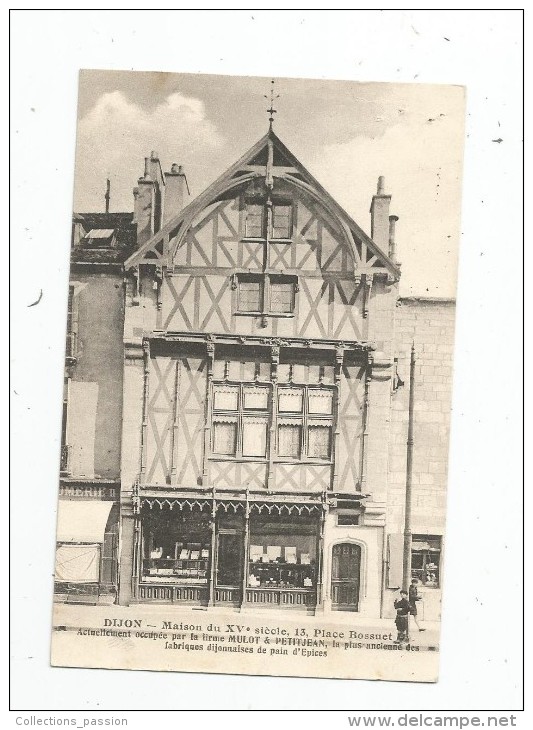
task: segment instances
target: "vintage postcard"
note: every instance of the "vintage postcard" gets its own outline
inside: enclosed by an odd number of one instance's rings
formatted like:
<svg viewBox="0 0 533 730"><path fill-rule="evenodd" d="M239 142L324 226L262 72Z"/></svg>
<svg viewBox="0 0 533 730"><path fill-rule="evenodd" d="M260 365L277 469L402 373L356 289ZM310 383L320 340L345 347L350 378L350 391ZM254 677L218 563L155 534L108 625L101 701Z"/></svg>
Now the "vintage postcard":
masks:
<svg viewBox="0 0 533 730"><path fill-rule="evenodd" d="M80 84L55 572L52 665L66 666L433 682L438 678L441 601L444 579L446 493L464 127L465 92L463 87L82 70Z"/></svg>

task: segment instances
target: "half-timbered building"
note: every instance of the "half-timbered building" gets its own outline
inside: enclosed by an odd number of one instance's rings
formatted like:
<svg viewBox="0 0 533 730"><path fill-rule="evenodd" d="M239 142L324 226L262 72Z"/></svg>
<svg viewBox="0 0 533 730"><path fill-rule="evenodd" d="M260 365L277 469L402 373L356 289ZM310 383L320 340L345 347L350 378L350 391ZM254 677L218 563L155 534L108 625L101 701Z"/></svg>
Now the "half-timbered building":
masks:
<svg viewBox="0 0 533 730"><path fill-rule="evenodd" d="M136 193L137 225L147 238L126 262L124 428L122 452L121 601L165 601L189 604L351 610L380 615L383 544L387 495L387 456L391 390L394 386L393 322L400 270L394 255L394 218L389 216L390 199L380 179L371 207L372 228L370 237L329 195L271 130L198 198L176 210L158 201L165 184L185 183L162 175L155 154L149 161Z"/></svg>
<svg viewBox="0 0 533 730"><path fill-rule="evenodd" d="M152 152L136 185L133 214L75 215L68 349L61 496L67 542L60 542L58 597L80 593L116 596L120 604L159 602L177 605L315 611L355 611L374 618L392 615L392 594L401 585L408 403L405 387L412 341L417 340L417 383L412 512L413 543L412 566L426 593L427 618L439 617L449 421L454 301L399 297L400 264L396 261L395 224L382 177L370 202L370 236L329 195L270 128L267 134L192 202L184 170L176 164L164 174L157 153ZM71 557L81 559L77 579L73 578Z"/></svg>

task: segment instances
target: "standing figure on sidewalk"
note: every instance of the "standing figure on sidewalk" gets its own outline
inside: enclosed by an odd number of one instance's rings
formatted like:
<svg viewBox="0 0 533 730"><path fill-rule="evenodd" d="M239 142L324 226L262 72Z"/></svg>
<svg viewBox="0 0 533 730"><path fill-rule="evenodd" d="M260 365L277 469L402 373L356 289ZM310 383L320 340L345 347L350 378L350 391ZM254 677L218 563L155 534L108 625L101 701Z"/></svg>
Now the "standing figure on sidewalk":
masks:
<svg viewBox="0 0 533 730"><path fill-rule="evenodd" d="M418 595L418 580L415 578L413 578L409 587L408 597L410 608L410 614L413 618L415 624L420 632L425 630L425 628L421 628L418 622L417 615L417 609L416 602L422 600L422 597Z"/></svg>
<svg viewBox="0 0 533 730"><path fill-rule="evenodd" d="M396 610L396 617L395 622L397 630L397 639L395 643L402 643L409 640L408 631L408 619L410 611L410 606L407 591L401 590L400 593L400 597L394 601L394 607Z"/></svg>

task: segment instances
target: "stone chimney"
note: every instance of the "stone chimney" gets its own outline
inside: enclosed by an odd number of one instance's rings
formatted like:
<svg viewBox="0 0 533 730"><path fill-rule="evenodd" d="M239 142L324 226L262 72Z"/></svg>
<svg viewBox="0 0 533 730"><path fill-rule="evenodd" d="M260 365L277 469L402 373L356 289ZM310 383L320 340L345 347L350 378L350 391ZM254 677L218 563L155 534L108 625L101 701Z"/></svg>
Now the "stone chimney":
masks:
<svg viewBox="0 0 533 730"><path fill-rule="evenodd" d="M388 251L389 235L389 212L391 196L385 193L385 181L383 176L378 177L377 192L373 197L370 208L371 218L371 238L379 247L384 252Z"/></svg>
<svg viewBox="0 0 533 730"><path fill-rule="evenodd" d="M165 184L157 152L152 151L151 155L145 158L144 175L138 179L138 186L133 190L134 200L134 220L137 224L137 243L139 247L161 228L163 215L163 190Z"/></svg>
<svg viewBox="0 0 533 730"><path fill-rule="evenodd" d="M165 192L164 209L163 224L172 218L182 210L186 204L186 199L190 193L188 187L186 176L183 167L173 162L170 172L164 173L165 181Z"/></svg>
<svg viewBox="0 0 533 730"><path fill-rule="evenodd" d="M396 243L395 236L396 222L400 219L395 215L389 215L389 239L388 254L391 261L396 262Z"/></svg>

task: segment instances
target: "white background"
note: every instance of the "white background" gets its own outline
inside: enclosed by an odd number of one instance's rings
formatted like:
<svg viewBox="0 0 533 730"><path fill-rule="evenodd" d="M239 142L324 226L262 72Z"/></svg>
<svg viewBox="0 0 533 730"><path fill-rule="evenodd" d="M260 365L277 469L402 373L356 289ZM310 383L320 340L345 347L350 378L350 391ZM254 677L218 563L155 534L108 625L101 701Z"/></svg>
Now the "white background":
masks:
<svg viewBox="0 0 533 730"><path fill-rule="evenodd" d="M272 716L269 721L319 726L362 710L517 710L521 704L521 522L521 284L522 272L521 193L521 14L517 11L130 11L27 11L12 14L12 155L11 159L12 347L12 707L25 716L34 710L104 710L167 709L346 709L336 716ZM467 85L467 132L458 296L458 310L440 683L433 685L374 682L259 678L50 668L48 664L53 580L53 564L75 135L77 72L80 67L411 82ZM144 714L130 720L130 727L161 720ZM234 724L249 723L248 712L233 716ZM28 308L43 289L40 305Z"/></svg>

